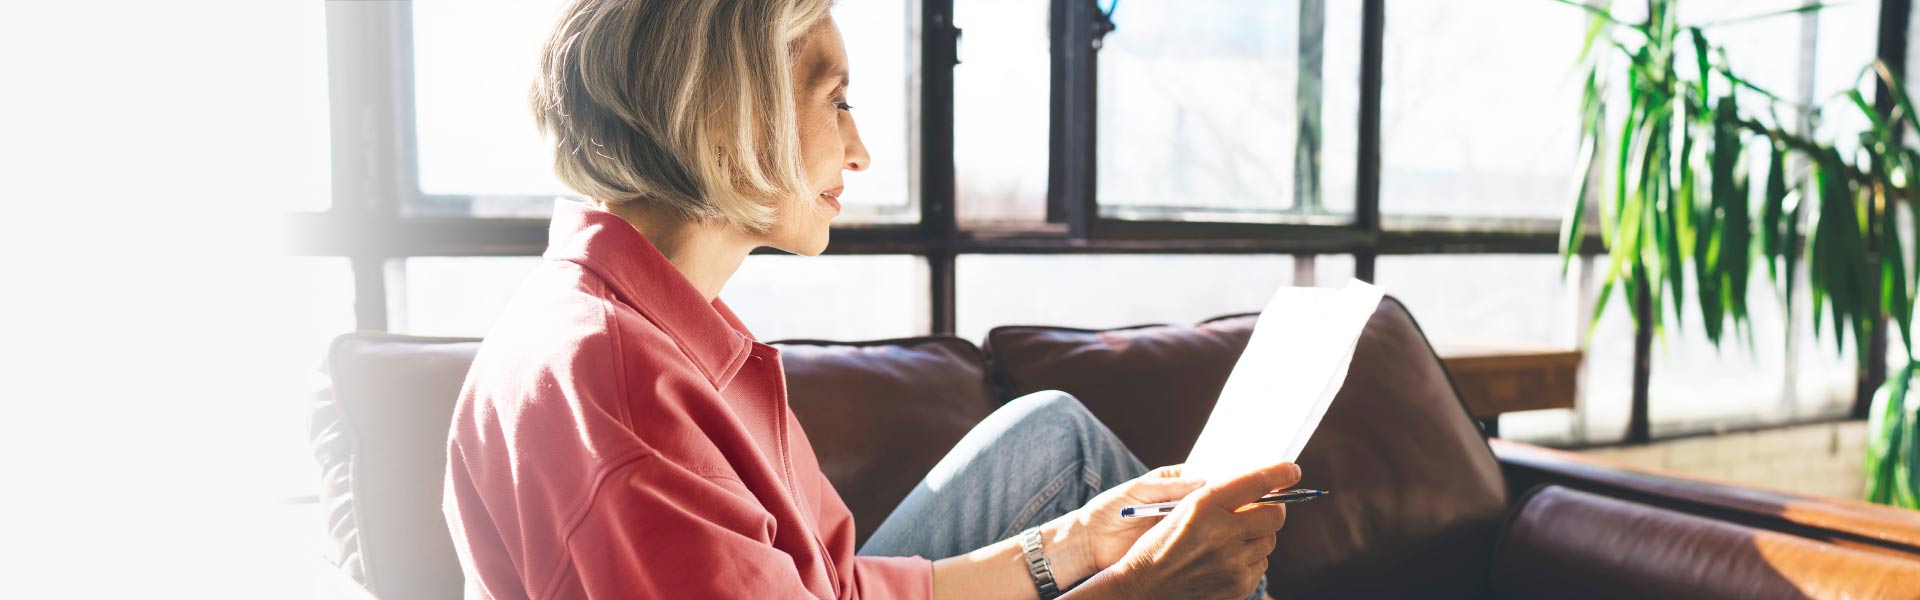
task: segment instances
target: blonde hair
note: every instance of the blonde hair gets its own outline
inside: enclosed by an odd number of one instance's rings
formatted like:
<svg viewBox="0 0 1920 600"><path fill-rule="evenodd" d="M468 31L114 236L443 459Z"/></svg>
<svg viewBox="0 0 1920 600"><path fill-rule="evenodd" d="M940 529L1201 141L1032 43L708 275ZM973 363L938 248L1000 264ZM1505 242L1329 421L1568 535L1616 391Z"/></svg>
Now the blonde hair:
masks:
<svg viewBox="0 0 1920 600"><path fill-rule="evenodd" d="M798 39L826 17L833 0L571 0L542 51L532 102L539 128L553 146L557 176L569 187L598 201L614 204L643 201L670 208L693 219L721 219L754 232L767 232L780 206L792 198L810 196L797 136L791 61Z"/></svg>

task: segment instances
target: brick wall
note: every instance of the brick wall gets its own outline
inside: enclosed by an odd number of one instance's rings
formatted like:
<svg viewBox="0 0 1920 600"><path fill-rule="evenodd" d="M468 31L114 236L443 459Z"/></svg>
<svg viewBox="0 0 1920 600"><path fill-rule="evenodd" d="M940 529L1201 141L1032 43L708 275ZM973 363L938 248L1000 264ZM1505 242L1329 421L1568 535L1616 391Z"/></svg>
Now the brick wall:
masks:
<svg viewBox="0 0 1920 600"><path fill-rule="evenodd" d="M1688 438L1645 445L1594 449L1585 453L1638 466L1668 470L1696 476L1816 495L1858 499L1864 495L1865 480L1862 465L1865 457L1866 427L1865 421L1848 421Z"/></svg>

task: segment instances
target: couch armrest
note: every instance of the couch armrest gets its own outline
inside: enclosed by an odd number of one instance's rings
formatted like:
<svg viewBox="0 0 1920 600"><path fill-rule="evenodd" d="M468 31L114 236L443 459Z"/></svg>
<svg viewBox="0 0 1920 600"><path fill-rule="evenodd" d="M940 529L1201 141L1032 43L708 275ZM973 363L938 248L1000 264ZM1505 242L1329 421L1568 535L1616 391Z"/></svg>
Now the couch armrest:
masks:
<svg viewBox="0 0 1920 600"><path fill-rule="evenodd" d="M1510 497L1520 498L1520 492L1540 485L1554 484L1705 517L1866 550L1920 557L1920 512L1850 500L1814 497L1693 477L1670 472L1634 467L1603 459L1511 441L1495 439L1489 441L1509 484Z"/></svg>
<svg viewBox="0 0 1920 600"><path fill-rule="evenodd" d="M1519 498L1495 552L1492 573L1494 597L1580 599L1631 598L1911 598L1920 593L1920 557L1893 555L1845 548L1815 540L1557 486L1545 486Z"/></svg>

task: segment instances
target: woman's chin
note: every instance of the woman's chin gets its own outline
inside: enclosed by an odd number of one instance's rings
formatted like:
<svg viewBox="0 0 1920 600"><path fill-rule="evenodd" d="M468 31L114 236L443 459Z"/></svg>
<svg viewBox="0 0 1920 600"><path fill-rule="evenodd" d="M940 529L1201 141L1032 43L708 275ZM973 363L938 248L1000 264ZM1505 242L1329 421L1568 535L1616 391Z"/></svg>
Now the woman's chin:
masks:
<svg viewBox="0 0 1920 600"><path fill-rule="evenodd" d="M823 223L818 229L801 235L797 235L770 245L779 250L793 254L805 256L816 256L824 252L829 242L829 228Z"/></svg>
<svg viewBox="0 0 1920 600"><path fill-rule="evenodd" d="M806 242L803 248L796 250L795 254L807 256L817 256L824 252L829 242L830 235L828 229L823 226L818 233Z"/></svg>

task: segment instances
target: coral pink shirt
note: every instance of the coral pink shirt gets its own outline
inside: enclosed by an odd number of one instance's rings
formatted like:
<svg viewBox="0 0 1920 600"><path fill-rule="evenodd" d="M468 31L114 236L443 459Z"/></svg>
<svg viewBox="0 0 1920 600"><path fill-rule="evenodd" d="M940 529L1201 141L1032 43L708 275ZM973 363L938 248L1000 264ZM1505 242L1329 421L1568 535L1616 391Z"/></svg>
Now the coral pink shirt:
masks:
<svg viewBox="0 0 1920 600"><path fill-rule="evenodd" d="M857 557L852 516L819 468L806 436L789 410L779 352L755 339L720 300L709 303L639 232L619 217L578 202L559 201L544 261L523 286L478 353L460 396L450 436L443 508L464 570L470 598L923 598L931 596L931 563L924 558Z"/></svg>

